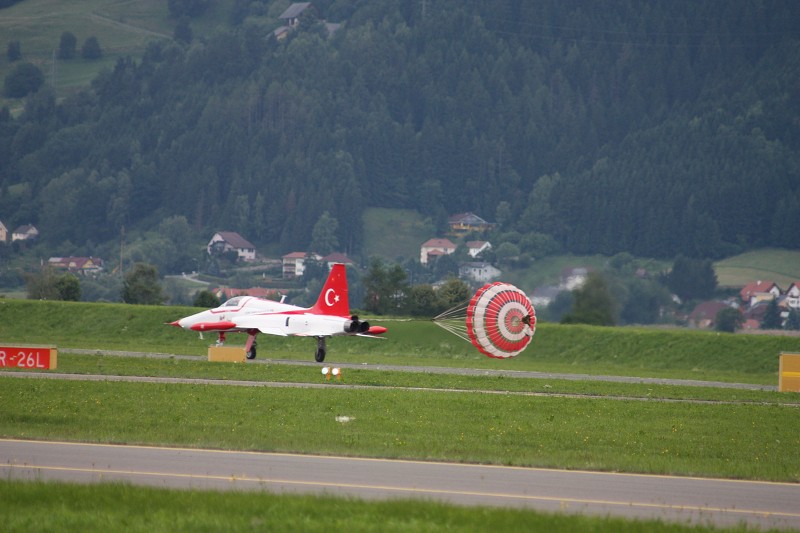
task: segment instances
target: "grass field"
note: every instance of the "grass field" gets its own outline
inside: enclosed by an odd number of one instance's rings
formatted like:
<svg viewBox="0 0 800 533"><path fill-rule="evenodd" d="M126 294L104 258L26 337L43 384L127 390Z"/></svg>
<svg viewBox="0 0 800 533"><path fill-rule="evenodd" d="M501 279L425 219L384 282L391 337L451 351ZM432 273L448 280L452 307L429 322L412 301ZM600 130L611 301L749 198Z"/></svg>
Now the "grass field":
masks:
<svg viewBox="0 0 800 533"><path fill-rule="evenodd" d="M364 248L366 257L375 255L393 262L397 257L414 258L419 258L421 245L428 240L437 236L435 228L431 222L424 219L415 211L411 210L380 208L370 208L365 211L363 218L364 224ZM385 235L392 235L393 239L387 239Z"/></svg>
<svg viewBox="0 0 800 533"><path fill-rule="evenodd" d="M3 44L12 41L20 41L24 61L37 65L45 75L48 84L55 87L58 95L62 96L75 88L88 85L101 69L113 66L117 58L127 56L140 57L149 41L171 39L172 29L168 19L167 2L159 0L83 0L67 2L55 0L27 0L2 10L0 17L0 33L4 38ZM77 56L69 60L56 60L54 66L54 51L58 49L61 35L65 31L71 31L77 38ZM96 36L104 53L102 59L95 61L80 59L80 49L86 38ZM4 54L0 60L0 78L4 78L13 67ZM13 107L18 107L20 102L0 100L0 104L9 104Z"/></svg>
<svg viewBox="0 0 800 533"><path fill-rule="evenodd" d="M797 395L761 394L766 401L726 400L722 403L658 402L660 392L652 391L647 401L624 397L625 386L610 387L608 396L583 398L552 395L485 394L477 390L448 388L446 379L441 380L445 388L426 390L385 386L351 389L332 383L321 389L229 387L223 385L29 380L0 376L0 403L17 407L0 414L0 435L26 438L97 442L119 442L212 448L347 455L617 471L792 481L800 481L800 456L781 453L781 448L800 446ZM322 382L317 368L306 368L307 378ZM345 426L335 421L336 415L346 415L354 420ZM738 392L720 394L738 398Z"/></svg>
<svg viewBox="0 0 800 533"><path fill-rule="evenodd" d="M163 324L195 310L191 308L0 300L0 343L23 342L96 349L97 355L59 354L60 372L113 375L196 377L219 380L222 385L31 380L0 374L0 404L15 407L0 411L0 437L131 443L438 460L800 482L800 456L784 451L800 447L799 394L696 387L450 375L346 369L343 380L317 389L229 386L225 380L323 383L318 365L248 364L211 364L202 359L210 339L199 340L196 335ZM328 528L363 531L512 530L524 529L619 531L706 531L678 524L548 515L523 511L460 508L415 501L381 503L261 494L222 494L204 491L174 492L117 485L95 487L0 481L0 499L16 502L13 513L0 505L0 516L7 530L97 529L152 530L224 529L317 530ZM532 348L514 359L502 362L475 355L469 345L427 322L386 320L390 330L386 341L351 338L331 339L328 362L358 362L683 377L775 384L778 352L799 349L799 339L684 331L545 325L538 328ZM299 339L261 338L260 357L311 360L313 347ZM101 355L107 349L195 354L196 358L135 358ZM62 502L65 494L81 500L77 506L47 502L46 513L36 500ZM241 504L227 513L216 506L231 497ZM336 522L317 509L342 509ZM285 507L294 511L262 513L255 509ZM352 417L346 426L336 421L337 414ZM99 493L117 495L117 500L98 497Z"/></svg>
<svg viewBox="0 0 800 533"><path fill-rule="evenodd" d="M785 291L791 283L800 281L800 251L776 249L765 249L749 252L717 262L714 266L720 286L742 287L747 284L759 280L768 280L776 282Z"/></svg>
<svg viewBox="0 0 800 533"><path fill-rule="evenodd" d="M782 352L800 351L800 337L725 334L677 329L612 328L540 324L529 348L521 355L509 360L490 359L481 355L468 343L448 333L426 320L406 320L365 316L371 323L385 325L390 329L385 339L335 338L329 340L328 362L407 364L436 366L620 375L725 381L777 385L778 356ZM55 345L62 348L143 351L205 356L208 347L217 337L206 334L203 340L195 333L164 325L198 310L189 307L142 306L0 299L0 341ZM259 339L259 358L313 360L314 340L261 335ZM229 336L229 343L244 344L244 334Z"/></svg>
<svg viewBox="0 0 800 533"><path fill-rule="evenodd" d="M651 521L628 521L619 519L545 514L513 509L459 507L425 501L396 500L383 502L370 502L321 496L296 496L265 493L240 493L205 491L173 491L116 484L82 486L69 484L19 483L0 480L0 519L6 532L98 531L134 533L215 531L328 532L333 531L389 533L393 532L578 531L612 531L616 533L672 533L721 531L717 528ZM753 531L742 526L724 529L731 532Z"/></svg>

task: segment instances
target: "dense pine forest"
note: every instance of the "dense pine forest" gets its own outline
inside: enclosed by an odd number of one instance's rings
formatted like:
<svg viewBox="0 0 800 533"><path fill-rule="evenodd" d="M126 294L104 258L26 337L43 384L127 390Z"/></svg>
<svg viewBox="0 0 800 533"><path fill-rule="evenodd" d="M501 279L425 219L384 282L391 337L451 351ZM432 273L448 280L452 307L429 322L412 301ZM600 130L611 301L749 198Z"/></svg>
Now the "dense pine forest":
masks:
<svg viewBox="0 0 800 533"><path fill-rule="evenodd" d="M533 257L559 252L613 254L626 251L638 256L718 258L761 246L800 248L800 3L793 1L652 0L647 2L559 0L318 0L286 39L276 39L277 17L290 3L265 0L230 2L225 31L191 37L192 24L214 0L169 2L181 39L152 41L143 57L120 60L85 89L58 100L46 84L27 98L22 113L0 112L0 212L6 226L35 223L45 244L75 246L64 254L89 255L102 243L117 242L122 231L151 231L177 216L184 216L196 237L222 229L237 231L256 243L285 251L306 250L319 217L326 212L335 219L341 250L357 256L363 243L362 214L367 207L415 208L442 229L448 214L470 211L499 224L498 237ZM324 21L342 24L334 32Z"/></svg>

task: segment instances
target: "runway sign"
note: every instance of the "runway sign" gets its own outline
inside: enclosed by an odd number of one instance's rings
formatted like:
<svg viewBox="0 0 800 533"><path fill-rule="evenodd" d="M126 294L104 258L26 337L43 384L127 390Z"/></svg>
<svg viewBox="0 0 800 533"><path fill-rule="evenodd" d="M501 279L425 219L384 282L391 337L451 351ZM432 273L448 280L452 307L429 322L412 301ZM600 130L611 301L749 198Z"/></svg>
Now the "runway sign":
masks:
<svg viewBox="0 0 800 533"><path fill-rule="evenodd" d="M779 361L779 384L778 391L800 392L800 354L796 353L781 353Z"/></svg>
<svg viewBox="0 0 800 533"><path fill-rule="evenodd" d="M57 349L53 347L15 346L0 346L0 368L17 368L29 370L47 370L56 369L57 365Z"/></svg>

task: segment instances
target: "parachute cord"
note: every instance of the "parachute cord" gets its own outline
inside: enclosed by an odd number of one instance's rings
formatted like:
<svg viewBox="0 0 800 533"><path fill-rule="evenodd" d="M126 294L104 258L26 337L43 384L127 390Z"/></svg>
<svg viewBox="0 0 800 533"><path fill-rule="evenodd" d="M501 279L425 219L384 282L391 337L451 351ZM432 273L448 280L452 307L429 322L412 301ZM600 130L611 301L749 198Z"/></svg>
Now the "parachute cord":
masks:
<svg viewBox="0 0 800 533"><path fill-rule="evenodd" d="M449 309L438 315L432 319L434 322L442 320L465 317L469 302L469 301L462 303L457 305Z"/></svg>
<svg viewBox="0 0 800 533"><path fill-rule="evenodd" d="M445 330L451 333L468 342L472 342L468 336L467 329L463 322L459 320L458 322L452 322L434 321L435 324Z"/></svg>

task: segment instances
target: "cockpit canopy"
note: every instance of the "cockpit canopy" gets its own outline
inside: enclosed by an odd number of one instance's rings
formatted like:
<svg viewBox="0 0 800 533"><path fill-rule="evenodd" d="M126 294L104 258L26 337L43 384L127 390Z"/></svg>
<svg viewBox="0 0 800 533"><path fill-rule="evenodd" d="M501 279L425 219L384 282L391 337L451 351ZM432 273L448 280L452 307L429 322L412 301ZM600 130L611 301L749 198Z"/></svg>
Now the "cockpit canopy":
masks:
<svg viewBox="0 0 800 533"><path fill-rule="evenodd" d="M240 305L241 301L244 298L241 296L237 296L226 301L221 307L237 307Z"/></svg>

